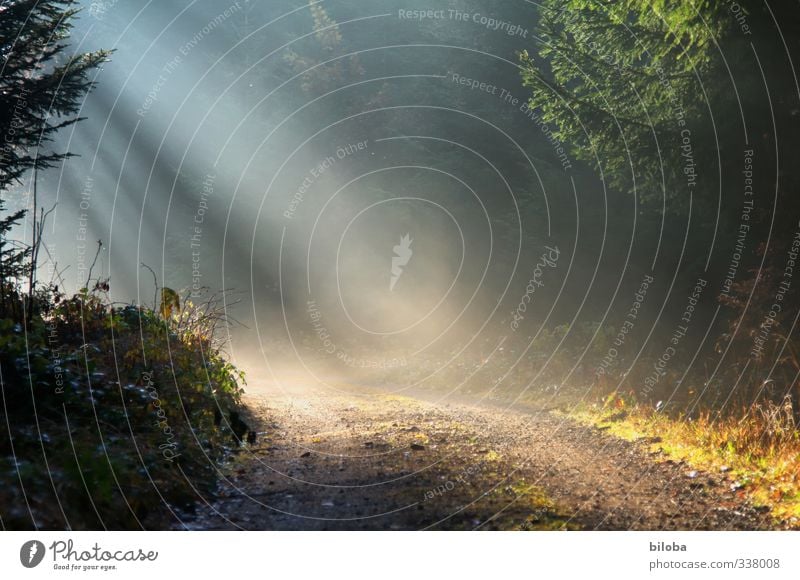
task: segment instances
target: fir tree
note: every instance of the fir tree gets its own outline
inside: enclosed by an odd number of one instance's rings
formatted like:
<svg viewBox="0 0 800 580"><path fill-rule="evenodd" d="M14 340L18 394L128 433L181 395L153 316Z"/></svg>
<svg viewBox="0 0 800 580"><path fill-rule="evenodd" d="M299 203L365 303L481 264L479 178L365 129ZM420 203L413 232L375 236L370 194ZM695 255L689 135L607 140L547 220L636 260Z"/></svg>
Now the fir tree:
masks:
<svg viewBox="0 0 800 580"><path fill-rule="evenodd" d="M48 168L71 156L68 152L49 151L45 148L58 131L81 120L77 115L83 98L94 85L88 75L108 58L110 52L72 53L67 42L73 20L79 11L75 0L12 0L0 6L0 140L0 212L3 207L2 194L14 185L20 183L27 172ZM26 216L26 210L20 210L0 221L0 269L3 311L9 293L18 289L20 277L28 273L31 292L34 284L35 258L41 235L37 228L41 223L37 210L38 201L34 185L33 198L33 229L30 247L16 245L9 240L10 231Z"/></svg>

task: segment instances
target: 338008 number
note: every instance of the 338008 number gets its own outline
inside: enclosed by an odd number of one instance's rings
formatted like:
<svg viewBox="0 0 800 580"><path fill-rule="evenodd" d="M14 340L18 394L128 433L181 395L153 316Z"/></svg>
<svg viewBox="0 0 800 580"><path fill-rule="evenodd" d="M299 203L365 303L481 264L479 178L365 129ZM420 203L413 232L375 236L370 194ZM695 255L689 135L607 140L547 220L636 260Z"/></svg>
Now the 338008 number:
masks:
<svg viewBox="0 0 800 580"><path fill-rule="evenodd" d="M780 560L776 558L772 559L760 558L753 559L749 558L741 558L736 561L736 568L742 568L746 569L751 568L776 568L774 569L780 568Z"/></svg>

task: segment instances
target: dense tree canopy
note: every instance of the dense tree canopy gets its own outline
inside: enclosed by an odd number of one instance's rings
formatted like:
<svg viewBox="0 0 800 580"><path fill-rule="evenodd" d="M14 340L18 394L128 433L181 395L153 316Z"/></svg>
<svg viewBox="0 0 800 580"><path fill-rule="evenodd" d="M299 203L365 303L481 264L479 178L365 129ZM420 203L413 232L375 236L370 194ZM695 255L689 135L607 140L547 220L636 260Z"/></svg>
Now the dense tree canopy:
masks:
<svg viewBox="0 0 800 580"><path fill-rule="evenodd" d="M521 53L524 84L531 89L530 107L542 110L545 118L557 127L560 140L570 145L575 156L594 165L610 184L628 191L635 191L644 199L686 199L687 188L695 188L694 166L701 163L698 154L709 160L708 150L700 146L713 137L701 123L721 87L709 82L709 76L720 63L716 55L716 43L723 30L722 3L711 1L687 2L632 0L620 2L598 2L594 0L550 0L543 3L539 16L539 48L536 54Z"/></svg>

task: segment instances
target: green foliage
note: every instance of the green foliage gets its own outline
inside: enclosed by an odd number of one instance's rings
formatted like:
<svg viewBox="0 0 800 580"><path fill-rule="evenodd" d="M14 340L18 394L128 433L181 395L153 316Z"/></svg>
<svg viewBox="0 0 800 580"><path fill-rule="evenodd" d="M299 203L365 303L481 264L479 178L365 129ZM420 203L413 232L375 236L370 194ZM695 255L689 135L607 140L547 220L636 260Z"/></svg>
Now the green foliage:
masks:
<svg viewBox="0 0 800 580"><path fill-rule="evenodd" d="M78 12L76 0L12 0L0 6L0 56L3 64L0 76L0 133L4 138L0 163L0 191L5 190L35 166L42 168L51 167L69 154L41 151L42 145L50 141L60 129L75 123L80 119L73 116L79 111L84 95L94 85L88 80L90 73L109 58L108 50L89 53L68 54L66 41L71 29L71 22Z"/></svg>
<svg viewBox="0 0 800 580"><path fill-rule="evenodd" d="M541 110L544 119L558 127L557 137L572 148L572 154L602 172L607 183L622 190L638 192L643 199L686 199L689 186L681 147L686 136L695 141L691 153L699 163L698 131L709 89L701 82L714 66L712 49L722 31L721 4L709 1L679 2L672 0L625 0L621 2L599 2L591 0L547 0L541 8L537 32L542 41L535 56L525 51L520 54L523 83L531 89L530 108Z"/></svg>
<svg viewBox="0 0 800 580"><path fill-rule="evenodd" d="M16 284L29 273L29 260L31 253L31 248L23 244L16 242L10 238L12 230L16 227L25 215L25 210L19 210L0 219L0 314L7 313L12 306L19 303ZM0 212L4 207L4 202L0 198ZM22 313L14 311L12 314L19 318Z"/></svg>
<svg viewBox="0 0 800 580"><path fill-rule="evenodd" d="M27 328L9 319L0 319L0 367L3 379L2 421L11 428L0 435L0 471L4 484L0 493L4 525L13 528L39 527L61 529L163 527L173 508L190 506L198 493L209 493L217 481L217 468L228 452L231 432L218 419L239 407L244 377L224 357L202 326L183 324L179 331L177 319L164 320L159 314L132 306L113 308L104 304L96 294L84 291L70 298L51 290L39 292L38 300L49 303ZM23 489L32 503L30 515L25 508Z"/></svg>

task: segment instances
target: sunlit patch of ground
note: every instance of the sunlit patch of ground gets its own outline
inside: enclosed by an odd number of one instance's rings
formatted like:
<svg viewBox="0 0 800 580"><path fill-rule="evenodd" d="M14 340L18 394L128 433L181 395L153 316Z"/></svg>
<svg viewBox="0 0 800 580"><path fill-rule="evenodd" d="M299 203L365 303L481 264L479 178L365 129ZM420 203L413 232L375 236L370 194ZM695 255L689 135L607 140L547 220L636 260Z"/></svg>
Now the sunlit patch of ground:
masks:
<svg viewBox="0 0 800 580"><path fill-rule="evenodd" d="M614 435L630 441L641 441L648 445L652 456L659 461L684 462L692 469L726 474L731 490L740 496L751 498L755 505L769 509L776 522L796 528L800 527L800 433L774 414L754 411L742 419L718 418L707 412L692 420L680 417L672 418L648 408L626 405L621 399L605 405L585 405L570 411L567 415L584 423L603 429Z"/></svg>

